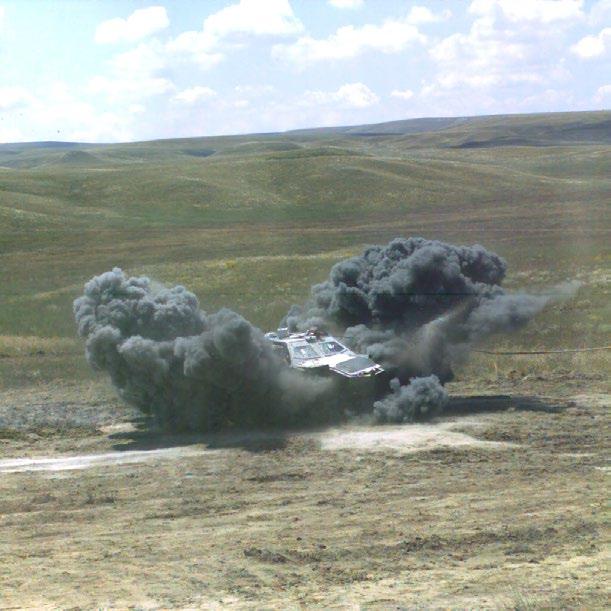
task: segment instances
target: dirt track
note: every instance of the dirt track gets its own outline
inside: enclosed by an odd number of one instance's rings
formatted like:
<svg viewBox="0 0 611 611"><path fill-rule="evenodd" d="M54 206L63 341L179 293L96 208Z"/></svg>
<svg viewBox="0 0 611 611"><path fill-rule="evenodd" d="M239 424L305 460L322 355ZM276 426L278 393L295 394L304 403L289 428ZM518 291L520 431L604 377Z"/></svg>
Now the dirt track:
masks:
<svg viewBox="0 0 611 611"><path fill-rule="evenodd" d="M2 461L23 457L132 452L163 448L162 454L120 464L92 463L88 468L10 472L0 474L0 554L1 608L12 607L274 607L489 607L493 608L572 607L602 608L606 604L603 505L605 498L605 397L574 387L571 397L542 397L544 389L528 388L530 398L474 398L467 388L463 399L453 401L451 414L436 426L365 428L292 434L174 438L138 433L121 424L98 434L77 430L54 435L26 435L2 440Z"/></svg>

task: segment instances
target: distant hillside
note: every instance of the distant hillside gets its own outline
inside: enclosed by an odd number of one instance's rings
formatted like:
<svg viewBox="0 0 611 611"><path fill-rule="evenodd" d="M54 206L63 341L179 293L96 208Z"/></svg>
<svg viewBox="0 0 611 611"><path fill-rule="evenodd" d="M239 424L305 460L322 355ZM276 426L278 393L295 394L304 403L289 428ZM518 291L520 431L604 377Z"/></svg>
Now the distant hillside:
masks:
<svg viewBox="0 0 611 611"><path fill-rule="evenodd" d="M100 165L100 160L85 150L90 148L101 149L109 145L103 144L48 141L35 142L13 143L0 144L0 166L14 169L29 168L50 163L60 163L72 165Z"/></svg>
<svg viewBox="0 0 611 611"><path fill-rule="evenodd" d="M58 162L65 164L82 165L99 165L100 161L97 157L86 151L80 150L72 150L62 155Z"/></svg>
<svg viewBox="0 0 611 611"><path fill-rule="evenodd" d="M349 126L327 127L293 130L286 132L287 134L298 135L323 135L336 134L358 136L399 135L415 134L430 131L436 131L457 125L469 120L469 118L442 118L424 118L400 120L375 124L371 124L355 126Z"/></svg>
<svg viewBox="0 0 611 611"><path fill-rule="evenodd" d="M73 149L84 148L92 146L105 146L102 144L71 142L56 141L40 141L36 142L6 143L0 143L0 152L34 149L48 149L52 150L57 149Z"/></svg>
<svg viewBox="0 0 611 611"><path fill-rule="evenodd" d="M498 147L545 147L574 145L611 144L611 111L583 112L441 118L425 118L401 120L377 124L307 129L277 133L171 139L129 143L103 144L64 142L37 142L0 144L0 167L11 169L30 169L52 164L61 164L83 168L87 166L164 163L197 159L210 161L230 156L234 158L294 159L333 155L370 155L386 157L402 157L416 150L475 149L488 149Z"/></svg>
<svg viewBox="0 0 611 611"><path fill-rule="evenodd" d="M521 115L497 115L470 117L438 118L421 118L395 121L376 124L297 130L286 133L301 136L332 135L356 137L371 137L427 135L430 137L416 140L424 145L461 147L467 148L514 145L531 145L540 146L580 142L589 143L611 143L611 111L595 111L589 112L525 114Z"/></svg>
<svg viewBox="0 0 611 611"><path fill-rule="evenodd" d="M302 129L276 133L170 139L120 144L103 144L47 141L43 142L12 143L0 144L0 165L7 167L33 166L41 161L40 154L50 155L64 153L68 150L77 151L105 149L105 154L116 154L120 160L149 160L170 153L204 158L220 154L262 154L296 150L317 140L331 141L341 147L350 146L347 142L363 139L387 140L394 143L400 141L408 148L488 148L498 146L549 146L584 143L591 144L611 144L611 111L575 112L478 116L472 117L440 117L409 119L373 124Z"/></svg>

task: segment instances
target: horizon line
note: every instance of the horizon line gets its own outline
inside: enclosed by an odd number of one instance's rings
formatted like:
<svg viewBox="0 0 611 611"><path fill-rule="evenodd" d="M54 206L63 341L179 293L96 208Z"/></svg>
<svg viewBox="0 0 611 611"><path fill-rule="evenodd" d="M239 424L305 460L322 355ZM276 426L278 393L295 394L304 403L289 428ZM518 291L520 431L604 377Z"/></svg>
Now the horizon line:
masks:
<svg viewBox="0 0 611 611"><path fill-rule="evenodd" d="M599 109L547 111L484 114L427 116L394 119L378 122L360 124L317 126L294 128L286 130L263 132L242 132L226 134L191 136L181 136L162 138L155 138L144 140L112 141L104 141L96 142L72 140L39 140L0 142L0 147L19 145L56 145L60 144L69 145L92 146L150 143L185 140L240 137L247 136L274 136L316 131L350 129L360 127L372 127L401 122L452 119L458 120L475 119L482 119L496 117L538 116L543 115L610 113L611 108L603 108ZM390 132L384 135L392 135L394 133ZM397 133L396 135L409 135Z"/></svg>

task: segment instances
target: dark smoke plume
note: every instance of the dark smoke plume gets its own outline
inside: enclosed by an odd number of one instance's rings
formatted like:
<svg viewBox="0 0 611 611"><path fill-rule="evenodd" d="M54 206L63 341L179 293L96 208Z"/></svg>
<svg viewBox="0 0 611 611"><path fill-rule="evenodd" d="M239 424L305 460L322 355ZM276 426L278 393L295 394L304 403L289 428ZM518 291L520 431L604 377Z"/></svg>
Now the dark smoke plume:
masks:
<svg viewBox="0 0 611 611"><path fill-rule="evenodd" d="M86 338L86 355L92 367L107 371L123 399L154 417L160 425L173 430L214 430L229 426L284 425L333 418L335 406L330 380L309 379L288 368L273 352L262 332L236 313L226 309L208 315L201 310L196 297L182 286L157 290L147 277L127 278L119 268L91 279L85 286L85 294L74 302L74 311L80 335Z"/></svg>
<svg viewBox="0 0 611 611"><path fill-rule="evenodd" d="M312 287L312 298L305 308L293 307L286 318L287 325L294 330L318 326L341 333L354 348L367 351L371 357L396 374L403 384L413 377L435 374L443 381L451 379L451 365L474 344L493 334L514 331L522 327L550 301L550 297L522 294L507 294L500 286L506 272L506 263L502 258L478 245L467 247L419 238L396 239L385 246L368 247L361 256L348 259L333 266L328 280Z"/></svg>
<svg viewBox="0 0 611 611"><path fill-rule="evenodd" d="M408 386L402 386L396 377L390 383L392 393L381 400L374 403L374 417L380 422L389 422L393 423L412 422L419 420L428 419L441 413L448 401L448 394L435 375L426 377L414 378Z"/></svg>
<svg viewBox="0 0 611 611"><path fill-rule="evenodd" d="M168 289L157 287L147 278L127 278L120 269L95 277L85 285L85 294L73 303L79 334L87 339L87 358L94 367L107 371L122 397L170 429L209 430L230 426L280 425L328 421L341 415L342 397L328 380L308 378L289 368L274 352L261 331L227 308L213 314L203 313L195 296L183 287ZM292 331L318 327L342 336L356 351L365 352L394 378L388 396L374 404L374 415L381 421L401 422L418 420L440 413L448 397L440 382L452 379L452 366L466 357L474 344L496 333L512 332L522 327L550 301L550 297L507 293L500 286L506 271L505 261L481 246L461 247L420 238L397 239L384 246L370 246L359 256L334 264L328 280L312 287L311 300L303 307L292 307L285 322Z"/></svg>
<svg viewBox="0 0 611 611"><path fill-rule="evenodd" d="M513 332L523 327L553 299L548 296L506 293L501 285L506 272L506 261L479 245L466 247L418 238L397 238L385 246L371 246L360 255L334 264L327 281L312 287L310 300L304 308L293 305L285 322L291 330L300 330L315 326L340 334L355 350L365 352L398 379L393 384L393 395L376 404L375 413L384 420L414 420L434 412L431 397L437 396L439 410L443 407L445 395L439 382L450 381L453 376L452 365L465 359L474 345L494 334ZM560 293L574 292L575 286L562 289ZM423 395L422 410L415 406ZM426 376L426 384L416 380ZM405 388L398 388L397 384L410 384Z"/></svg>

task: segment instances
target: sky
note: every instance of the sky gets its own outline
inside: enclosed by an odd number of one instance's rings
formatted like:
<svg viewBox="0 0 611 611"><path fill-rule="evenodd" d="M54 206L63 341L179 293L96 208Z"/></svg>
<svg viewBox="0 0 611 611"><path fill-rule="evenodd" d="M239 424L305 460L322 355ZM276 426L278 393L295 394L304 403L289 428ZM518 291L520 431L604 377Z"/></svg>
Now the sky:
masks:
<svg viewBox="0 0 611 611"><path fill-rule="evenodd" d="M611 109L611 0L152 0L0 0L0 142L55 140L90 142L113 142L278 131L308 127L372 123L418 117Z"/></svg>

